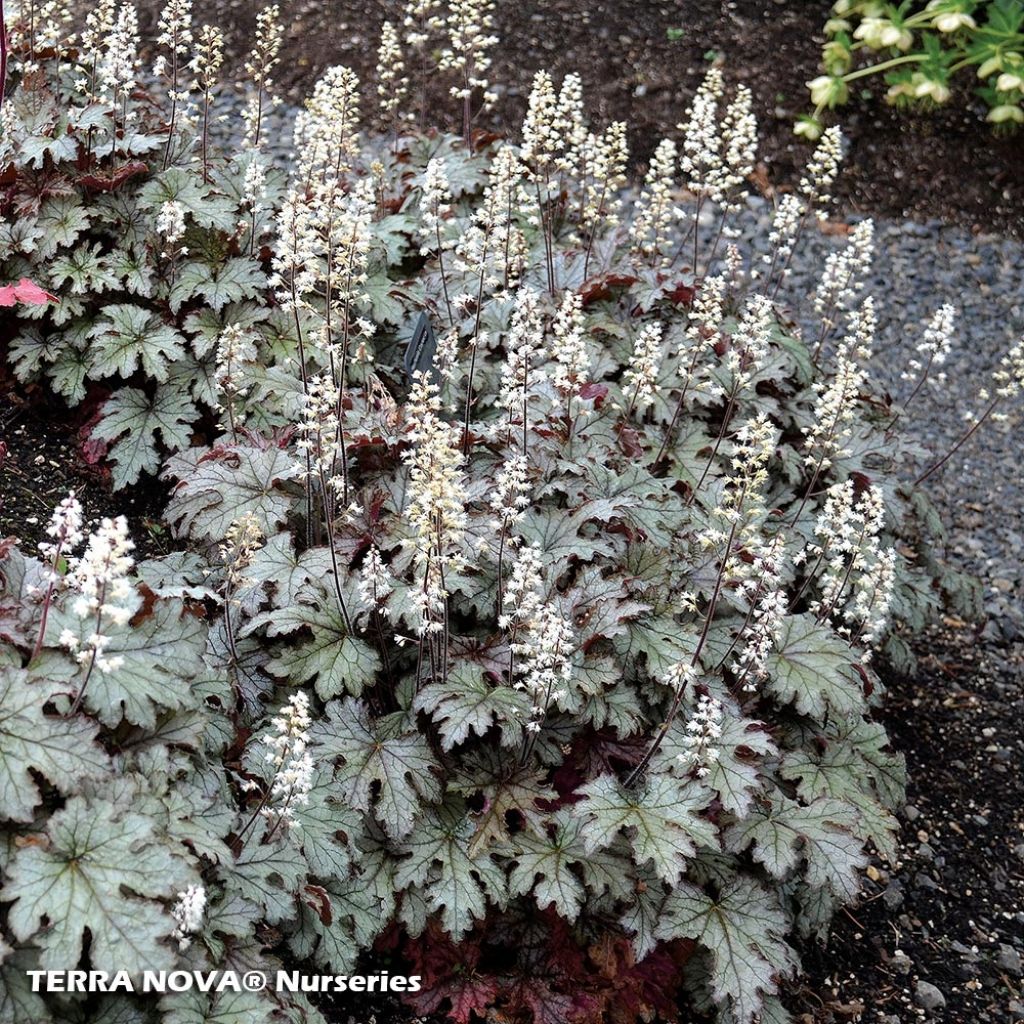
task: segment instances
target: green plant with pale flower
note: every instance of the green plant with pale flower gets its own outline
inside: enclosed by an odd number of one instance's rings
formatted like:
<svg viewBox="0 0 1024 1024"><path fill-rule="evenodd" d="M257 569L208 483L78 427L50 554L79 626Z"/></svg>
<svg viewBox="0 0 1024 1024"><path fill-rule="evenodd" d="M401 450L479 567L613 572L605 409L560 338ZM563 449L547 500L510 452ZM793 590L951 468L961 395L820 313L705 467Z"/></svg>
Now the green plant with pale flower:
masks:
<svg viewBox="0 0 1024 1024"><path fill-rule="evenodd" d="M797 120L796 133L812 140L821 136L823 113L846 104L854 83L881 75L886 85L885 100L894 105L924 107L943 105L951 99L955 80L973 71L979 84L976 90L987 106L986 120L998 129L1013 128L1024 122L1024 0L905 0L901 4L876 0L836 0L824 29L827 41L823 49L820 75L807 83L815 110Z"/></svg>

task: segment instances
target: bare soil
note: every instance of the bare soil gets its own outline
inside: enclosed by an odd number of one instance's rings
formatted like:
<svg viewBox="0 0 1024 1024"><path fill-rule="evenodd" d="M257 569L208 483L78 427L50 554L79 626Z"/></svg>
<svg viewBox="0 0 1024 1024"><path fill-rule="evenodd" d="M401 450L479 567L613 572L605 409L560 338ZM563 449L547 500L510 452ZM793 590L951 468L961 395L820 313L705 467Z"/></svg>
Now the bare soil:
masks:
<svg viewBox="0 0 1024 1024"><path fill-rule="evenodd" d="M822 26L832 5L824 0L503 0L497 4L496 33L500 38L491 75L501 94L491 122L513 135L521 122L533 74L543 67L557 77L574 70L582 73L595 123L621 118L628 123L634 159L642 167L660 138L674 132L710 59L722 58L732 80L744 82L754 90L762 137L761 153L769 181L787 182L807 158L810 145L792 135L793 119L810 107L805 83L818 73ZM941 218L979 229L1020 235L1024 230L1024 132L996 137L983 120L985 107L972 95L969 76L949 105L928 113L909 114L886 106L879 97L885 88L867 86L838 115L851 147L837 196L845 210L919 219ZM385 19L401 22L402 0L281 0L286 33L277 79L290 101L299 102L326 66L350 65L366 83L373 83L380 26ZM260 0L195 0L197 17L220 25L227 33L232 72L239 72L250 43ZM413 75L426 83L415 98L432 122L445 119L454 128L458 113L445 76ZM162 0L142 0L143 14L153 23Z"/></svg>

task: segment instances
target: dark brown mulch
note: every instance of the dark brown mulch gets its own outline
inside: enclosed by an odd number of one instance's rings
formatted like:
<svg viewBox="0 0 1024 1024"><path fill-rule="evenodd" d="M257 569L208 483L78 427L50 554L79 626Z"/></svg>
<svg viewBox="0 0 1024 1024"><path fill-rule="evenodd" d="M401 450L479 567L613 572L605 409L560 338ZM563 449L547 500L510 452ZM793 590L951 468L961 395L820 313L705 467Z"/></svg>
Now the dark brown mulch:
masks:
<svg viewBox="0 0 1024 1024"><path fill-rule="evenodd" d="M762 155L771 181L788 182L807 158L809 146L792 135L793 118L809 108L805 82L817 74L823 24L831 4L827 0L503 0L498 4L496 30L501 39L491 76L503 93L491 123L514 133L521 121L533 73L543 67L558 77L569 71L581 71L595 120L625 119L636 159L642 166L662 135L674 132L710 58L723 57L732 80L745 82L754 90L762 134ZM984 107L970 92L970 75L954 103L930 114L906 114L886 106L880 99L858 95L838 116L851 143L847 167L838 186L840 200L847 209L917 219L939 218L1002 233L1024 233L1024 132L997 139L983 121ZM401 20L402 0L281 0L287 29L282 64L276 75L292 101L299 101L325 67L340 63L353 67L364 81L373 81L380 22ZM196 16L218 24L226 31L237 71L249 46L260 0L196 0ZM420 98L432 121L446 117L454 124L456 111L445 76L430 77ZM163 0L142 0L143 11L152 24Z"/></svg>
<svg viewBox="0 0 1024 1024"><path fill-rule="evenodd" d="M861 1006L864 1021L913 1020L917 1015L918 981L936 986L945 998L945 1006L920 1017L958 1024L1024 1021L1024 983L1019 968L1024 950L1024 739L1020 727L1024 705L1024 645L1006 647L982 641L959 622L929 632L917 642L921 665L913 678L893 682L883 716L894 747L906 755L909 783L898 864L874 868L860 905L838 915L827 947L808 946L803 955L809 978L801 999L815 1024L845 1024Z"/></svg>
<svg viewBox="0 0 1024 1024"><path fill-rule="evenodd" d="M39 394L32 403L17 402L15 389L0 379L0 487L0 538L18 536L22 549L30 554L44 537L54 507L73 489L81 503L88 523L106 516L126 515L139 558L166 552L173 545L159 518L165 499L164 488L152 478L144 477L137 486L112 494L109 485L109 471L89 465L82 457L81 439L74 419L62 405L49 402Z"/></svg>

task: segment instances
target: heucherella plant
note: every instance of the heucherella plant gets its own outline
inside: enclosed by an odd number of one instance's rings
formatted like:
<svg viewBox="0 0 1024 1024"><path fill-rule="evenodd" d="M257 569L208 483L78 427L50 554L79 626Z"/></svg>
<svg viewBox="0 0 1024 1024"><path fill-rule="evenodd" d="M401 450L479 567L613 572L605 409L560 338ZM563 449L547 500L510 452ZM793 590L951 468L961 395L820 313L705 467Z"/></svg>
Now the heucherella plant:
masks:
<svg viewBox="0 0 1024 1024"><path fill-rule="evenodd" d="M93 442L108 449L115 488L122 488L159 469L163 454L187 446L193 430L218 403L212 383L216 359L215 342L224 325L271 313L251 303L266 287L266 270L256 256L282 184L279 171L262 175L257 199L237 186L260 163L253 150L229 158L210 144L210 103L218 82L221 43L215 28L194 26L188 2L171 0L160 19L155 76L143 75L134 6L103 2L88 14L77 45L57 30L66 25L60 8L32 1L13 20L13 62L16 86L4 99L0 162L10 177L0 208L0 281L30 277L55 299L22 318L9 350L15 371L21 381L43 380L70 404L97 400L102 413L93 427ZM42 19L46 19L46 46L41 41ZM146 81L153 83L153 97L145 94Z"/></svg>
<svg viewBox="0 0 1024 1024"><path fill-rule="evenodd" d="M80 98L96 90L115 5L95 11L92 47L59 70L46 51L10 97L12 125L37 160L2 149L22 199L50 172L69 187L5 230L7 280L41 269L59 304L19 308L14 360L22 377L96 389L117 483L161 462L174 552L146 558L122 521L92 524L70 499L56 511L41 558L0 543L0 664L4 919L0 982L13 1024L85 1018L92 1005L29 992L24 970L271 969L286 963L320 975L352 972L361 955L388 950L421 979L415 1010L547 1024L703 1013L725 1024L785 1019L784 982L798 970L797 945L857 894L867 848L891 859L904 767L875 716L884 693L878 662L908 663L907 635L946 605L968 612L976 592L935 554L935 516L910 477L932 473L900 438L893 410L871 385L876 296L869 294L871 226L856 227L816 291L820 326L798 336L780 306L790 254L826 209L842 148L832 131L778 209L771 249L745 262L736 246L719 253L753 158L749 96L714 69L664 156L639 196L620 195L626 130L588 124L578 76L538 75L519 139L362 132L360 83L348 68L329 68L296 118L294 164L277 170L247 116L234 164L201 129L216 43L179 81L179 115L150 125L136 88L116 115ZM322 1022L311 994L188 992L144 1006L118 994L103 1002L101 1019ZM1024 361L1020 345L1005 356L965 437L1020 396ZM933 382L952 357L952 316L944 309L924 329L912 376ZM447 24L447 4L415 3L402 26L410 70L422 55L412 37ZM273 95L267 79L251 81L248 110Z"/></svg>
<svg viewBox="0 0 1024 1024"><path fill-rule="evenodd" d="M953 95L953 84L959 73L973 69L980 86L975 90L987 106L986 120L997 129L1015 128L1024 122L1024 7L1016 0L904 0L898 3L884 0L837 0L824 27L827 40L822 53L821 75L807 83L814 112L797 120L796 133L812 140L821 136L823 113L848 103L852 84L880 75L887 86L885 101L898 106L933 107L947 103Z"/></svg>

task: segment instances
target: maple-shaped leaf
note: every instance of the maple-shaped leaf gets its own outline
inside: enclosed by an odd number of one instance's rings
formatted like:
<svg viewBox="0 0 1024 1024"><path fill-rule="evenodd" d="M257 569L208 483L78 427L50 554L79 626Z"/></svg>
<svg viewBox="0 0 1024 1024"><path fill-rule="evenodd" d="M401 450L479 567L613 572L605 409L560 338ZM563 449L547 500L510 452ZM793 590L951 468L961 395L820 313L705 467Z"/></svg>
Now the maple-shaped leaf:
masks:
<svg viewBox="0 0 1024 1024"><path fill-rule="evenodd" d="M230 444L208 449L194 449L169 459L163 475L178 479L164 517L176 527L178 534L196 539L223 540L232 523L243 513L253 513L263 533L270 536L285 519L295 499L282 485L299 476L299 467L287 451L277 446L261 447L245 444Z"/></svg>
<svg viewBox="0 0 1024 1024"><path fill-rule="evenodd" d="M660 940L655 931L661 918L666 896L666 888L660 879L650 871L641 871L619 920L625 931L629 934L631 946L637 960L642 962L657 946Z"/></svg>
<svg viewBox="0 0 1024 1024"><path fill-rule="evenodd" d="M442 790L436 774L441 768L422 734L402 732L395 727L400 715L373 720L366 704L354 697L340 701L331 701L325 708L324 716L313 727L311 740L319 744L321 756L340 757L341 762L336 775L342 797L358 810L372 812L393 840L402 840L412 832L422 801L435 802L441 800Z"/></svg>
<svg viewBox="0 0 1024 1024"><path fill-rule="evenodd" d="M822 794L845 800L853 791L875 792L885 807L896 808L902 801L906 784L905 758L887 751L890 742L883 725L861 719L849 719L832 723L820 740L820 753L811 754L803 751L792 751L785 754L781 771L783 778L800 780L799 794L809 801Z"/></svg>
<svg viewBox="0 0 1024 1024"><path fill-rule="evenodd" d="M265 668L275 675L298 683L314 679L317 694L325 701L345 693L357 696L368 686L372 685L381 666L379 655L365 640L349 635L337 601L325 594L323 604L319 606L295 604L254 617L246 627L246 634L265 625L268 638L291 634L301 630L308 630L312 635L290 647L279 648Z"/></svg>
<svg viewBox="0 0 1024 1024"><path fill-rule="evenodd" d="M624 634L614 639L615 649L622 658L634 663L642 657L650 675L656 678L663 678L674 665L685 657L688 652L692 653L697 634L693 627L681 627L673 610L666 609L652 612L626 621Z"/></svg>
<svg viewBox="0 0 1024 1024"><path fill-rule="evenodd" d="M830 710L843 715L862 711L865 703L860 677L855 668L849 646L828 627L817 623L813 616L802 613L784 619L776 651L769 658L765 688L785 703L792 702L800 713L823 722Z"/></svg>
<svg viewBox="0 0 1024 1024"><path fill-rule="evenodd" d="M496 976L479 972L480 947L470 941L454 944L436 923L431 923L423 935L406 948L414 968L423 981L419 992L407 994L406 1001L421 1015L435 1014L447 1003L449 1007L446 1015L458 1024L468 1024L477 1017L483 1019L492 1007L501 987Z"/></svg>
<svg viewBox="0 0 1024 1024"><path fill-rule="evenodd" d="M40 965L47 970L69 970L80 965L86 931L90 935L89 955L91 967L112 972L121 968L135 975L143 970L172 967L175 953L162 939L169 937L175 922L157 899L174 901L176 893L199 878L180 853L181 847L156 834L152 820L107 802L90 802L75 796L48 822L47 841L24 845L14 853L0 899L12 901L7 922L18 941L32 941L41 948Z"/></svg>
<svg viewBox="0 0 1024 1024"><path fill-rule="evenodd" d="M590 561L600 555L610 555L615 551L611 542L594 528L582 532L592 519L600 516L602 510L611 511L614 507L613 502L589 502L578 508L570 511L556 508L545 508L529 511L519 525L519 531L525 540L540 547L546 564L561 564L573 559L583 562Z"/></svg>
<svg viewBox="0 0 1024 1024"><path fill-rule="evenodd" d="M503 685L492 685L487 682L481 664L458 660L450 669L446 679L429 684L418 693L414 702L415 710L428 713L437 725L442 739L442 748L447 752L473 735L484 736L496 722L499 726L504 747L516 742L522 731L522 723L528 720L531 701L524 693Z"/></svg>
<svg viewBox="0 0 1024 1024"><path fill-rule="evenodd" d="M779 976L791 973L797 965L796 955L781 937L788 931L786 917L776 896L749 878L739 878L724 886L717 898L688 883L680 883L666 898L655 933L659 939L693 939L710 954L712 995L716 1004L729 1010L739 1023L750 1024L762 1008L764 995L775 994Z"/></svg>
<svg viewBox="0 0 1024 1024"><path fill-rule="evenodd" d="M761 723L739 717L727 708L720 723L721 735L714 741L718 759L708 766L708 773L703 779L704 783L717 792L724 808L742 819L754 802L754 795L761 787L759 770L763 758L777 753L776 747ZM670 730L655 762L665 770L672 767L678 756L686 752L686 727L678 719L674 727Z"/></svg>
<svg viewBox="0 0 1024 1024"><path fill-rule="evenodd" d="M846 803L822 797L807 806L776 793L769 804L760 806L726 831L725 844L732 851L741 852L753 843L753 856L775 878L783 880L795 870L801 859L806 859L806 881L813 888L827 887L846 903L856 897L860 888L858 872L867 864L861 842L851 831L857 824L856 814Z"/></svg>
<svg viewBox="0 0 1024 1024"><path fill-rule="evenodd" d="M645 784L635 789L627 789L612 774L603 774L579 790L584 799L573 807L585 822L584 843L589 852L610 846L623 829L632 848L635 863L640 867L652 861L656 873L668 883L675 883L686 870L688 862L700 845L718 849L717 834L714 825L698 813L710 804L710 792L692 780L681 781L666 774L650 774Z"/></svg>
<svg viewBox="0 0 1024 1024"><path fill-rule="evenodd" d="M0 939L0 1019L6 1024L57 1024L41 994L32 990L32 982L28 971L40 969L38 950L30 947L11 948L4 939Z"/></svg>
<svg viewBox="0 0 1024 1024"><path fill-rule="evenodd" d="M611 638L626 632L626 620L637 618L642 613L650 610L650 606L631 600L623 576L616 574L607 574L602 567L588 566L580 573L574 586L566 596L571 608L571 615L580 646L586 648L587 644L597 638Z"/></svg>
<svg viewBox="0 0 1024 1024"><path fill-rule="evenodd" d="M91 377L97 378L118 375L127 380L138 368L159 382L167 381L170 363L185 356L185 338L175 329L164 322L147 308L123 303L105 306L101 309L99 319L89 332L93 340Z"/></svg>
<svg viewBox="0 0 1024 1024"><path fill-rule="evenodd" d="M509 877L509 895L523 895L530 892L541 911L552 905L562 917L571 922L575 921L586 900L586 894L578 866L573 870L580 860L586 858L587 852L579 838L579 824L564 812L552 819L553 836L524 833L515 838L515 862ZM572 842L567 842L567 828L572 830Z"/></svg>
<svg viewBox="0 0 1024 1024"><path fill-rule="evenodd" d="M171 451L188 446L191 435L191 426L198 417L198 410L186 393L177 388L160 385L151 399L140 389L129 387L117 389L104 405L102 419L92 428L92 436L101 440L115 441L108 455L114 462L112 477L115 490L137 481L142 472L156 473L162 461L156 438L158 431L164 447Z"/></svg>
<svg viewBox="0 0 1024 1024"><path fill-rule="evenodd" d="M428 810L419 820L413 833L399 846L399 852L407 857L396 866L395 883L400 890L412 885L423 887L430 910L439 913L444 929L457 940L470 930L475 922L485 916L489 904L504 906L506 899L505 873L487 851L473 858L467 849L474 829L463 805L457 803Z"/></svg>
<svg viewBox="0 0 1024 1024"><path fill-rule="evenodd" d="M179 270L170 291L169 305L173 313L178 313L186 302L200 297L208 307L216 311L229 303L248 298L255 298L266 284L266 277L255 260L248 257L230 257L214 263L196 261L187 263Z"/></svg>
<svg viewBox="0 0 1024 1024"><path fill-rule="evenodd" d="M83 703L105 726L116 727L123 719L132 724L150 728L155 727L157 708L179 709L194 705L190 682L203 671L203 656L207 640L207 627L204 621L184 611L182 601L157 601L150 613L136 624L104 624L104 636L109 638L103 652L108 659L120 659L118 666L92 673ZM47 644L55 646L65 629L84 647L95 628L95 620L81 618L68 609L51 610L46 633ZM85 671L80 669L70 676L65 669L60 673L62 678L69 678L73 690L82 680ZM48 652L47 658L56 659L56 655Z"/></svg>
<svg viewBox="0 0 1024 1024"><path fill-rule="evenodd" d="M831 723L819 742L811 751L799 750L785 752L779 774L785 779L797 781L797 792L801 799L810 802L819 797L828 797L855 805L860 818L857 834L872 841L883 856L892 861L896 855L894 840L899 825L891 812L902 803L906 784L906 771L903 757L885 750L890 741L882 725L858 718Z"/></svg>
<svg viewBox="0 0 1024 1024"><path fill-rule="evenodd" d="M264 994L245 990L235 991L229 988L219 991L203 992L199 987L192 987L185 991L168 993L159 999L160 1017L163 1024L269 1024L277 1018L277 1004ZM131 1020L123 1024L135 1024Z"/></svg>
<svg viewBox="0 0 1024 1024"><path fill-rule="evenodd" d="M294 838L301 846L311 874L321 880L332 879L344 882L349 876L357 840L363 833L362 816L346 805L338 796L332 770L319 766L314 772L307 803L293 809L294 819L299 827Z"/></svg>
<svg viewBox="0 0 1024 1024"><path fill-rule="evenodd" d="M276 924L292 916L299 887L307 872L307 864L298 847L289 836L279 834L269 842L262 841L263 830L257 827L249 831L245 843L227 874L228 890L262 907L267 923Z"/></svg>
<svg viewBox="0 0 1024 1024"><path fill-rule="evenodd" d="M242 608L252 613L266 597L269 589L274 607L283 608L296 602L302 589L313 581L326 579L332 567L329 549L325 546L308 548L301 552L295 552L293 535L286 531L268 537L265 543L254 553L245 573L245 583L239 588L237 599Z"/></svg>
<svg viewBox="0 0 1024 1024"><path fill-rule="evenodd" d="M299 929L289 934L289 946L300 961L311 960L320 966L336 972L348 972L354 968L361 950L366 949L387 924L390 913L377 895L365 886L360 878L356 877L304 888L300 900Z"/></svg>
<svg viewBox="0 0 1024 1024"><path fill-rule="evenodd" d="M475 831L468 850L473 857L493 846L506 844L510 840L509 822L514 819L538 833L543 828L546 817L539 804L556 802L559 794L547 783L545 775L528 766L517 766L510 771L507 764L508 755L499 748L487 747L465 755L459 770L448 781L448 790L468 798L478 795L483 798L483 808L471 815Z"/></svg>
<svg viewBox="0 0 1024 1024"><path fill-rule="evenodd" d="M27 278L22 277L16 284L0 286L0 307L10 307L16 304L41 305L58 301L56 297L44 290Z"/></svg>
<svg viewBox="0 0 1024 1024"><path fill-rule="evenodd" d="M81 717L71 719L44 714L43 707L49 696L46 685L28 682L26 672L8 668L0 673L0 817L21 822L32 821L34 808L42 799L33 774L48 780L65 796L76 793L83 781L100 777L110 769L109 757L96 741L98 729L95 723Z"/></svg>
<svg viewBox="0 0 1024 1024"><path fill-rule="evenodd" d="M609 891L613 898L620 899L630 895L633 887L628 853L619 848L588 850L584 841L587 823L566 808L550 816L548 829L536 832L521 831L512 838L514 863L509 879L509 895L524 895L530 892L541 911L552 905L562 917L570 922L575 921L586 901L588 891L597 896Z"/></svg>

